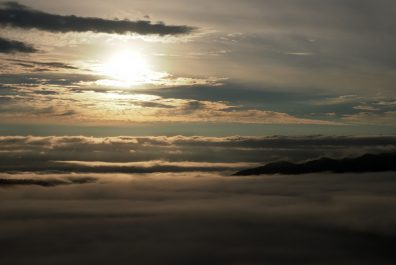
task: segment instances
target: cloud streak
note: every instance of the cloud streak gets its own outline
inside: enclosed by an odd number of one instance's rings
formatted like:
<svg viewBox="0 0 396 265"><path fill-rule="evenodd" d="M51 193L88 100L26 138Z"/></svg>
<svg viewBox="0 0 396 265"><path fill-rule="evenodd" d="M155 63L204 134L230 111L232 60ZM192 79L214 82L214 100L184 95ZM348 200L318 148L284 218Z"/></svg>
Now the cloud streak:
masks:
<svg viewBox="0 0 396 265"><path fill-rule="evenodd" d="M96 182L96 179L92 177L68 177L70 178L52 179L35 179L13 178L0 178L0 187L27 186L35 185L45 187L53 187L61 185L82 184L92 183Z"/></svg>
<svg viewBox="0 0 396 265"><path fill-rule="evenodd" d="M166 25L163 23L153 23L149 21L141 20L136 21L124 20L111 20L93 17L80 17L72 15L67 16L52 14L37 10L32 9L16 2L6 2L0 10L0 25L16 27L26 29L36 29L53 32L59 32L63 33L70 32L89 32L115 33L119 34L134 33L142 35L173 35L188 34L193 32L195 28L183 25L182 26Z"/></svg>
<svg viewBox="0 0 396 265"><path fill-rule="evenodd" d="M75 70L80 69L76 67L65 63L57 62L45 62L28 60L16 59L7 59L7 61L14 63L17 65L18 65L29 68L40 67L45 67L49 69L56 69L71 70Z"/></svg>

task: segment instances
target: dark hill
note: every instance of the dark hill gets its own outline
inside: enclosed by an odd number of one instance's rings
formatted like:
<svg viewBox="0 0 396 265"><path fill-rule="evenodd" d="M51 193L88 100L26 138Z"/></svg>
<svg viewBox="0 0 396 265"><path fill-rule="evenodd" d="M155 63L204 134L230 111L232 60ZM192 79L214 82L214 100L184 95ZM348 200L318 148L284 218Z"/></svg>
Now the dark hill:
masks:
<svg viewBox="0 0 396 265"><path fill-rule="evenodd" d="M339 159L322 158L298 164L284 161L272 163L270 163L264 166L240 171L234 174L234 176L263 175L261 174L302 174L320 172L349 173L347 172L373 172L396 171L396 153L388 153L384 154L367 154L360 157Z"/></svg>

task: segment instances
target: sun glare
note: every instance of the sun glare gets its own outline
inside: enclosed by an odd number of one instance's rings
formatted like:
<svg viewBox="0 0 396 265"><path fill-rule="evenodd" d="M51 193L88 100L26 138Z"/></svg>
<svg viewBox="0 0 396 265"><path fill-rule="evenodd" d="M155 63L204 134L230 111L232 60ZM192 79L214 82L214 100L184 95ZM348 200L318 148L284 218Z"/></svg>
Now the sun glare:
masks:
<svg viewBox="0 0 396 265"><path fill-rule="evenodd" d="M104 75L108 76L111 80L101 80L101 84L105 85L122 86L128 86L149 83L153 82L161 78L166 74L158 72L153 71L149 63L145 57L141 53L134 52L127 50L118 52L111 56L103 63L99 67L99 72Z"/></svg>

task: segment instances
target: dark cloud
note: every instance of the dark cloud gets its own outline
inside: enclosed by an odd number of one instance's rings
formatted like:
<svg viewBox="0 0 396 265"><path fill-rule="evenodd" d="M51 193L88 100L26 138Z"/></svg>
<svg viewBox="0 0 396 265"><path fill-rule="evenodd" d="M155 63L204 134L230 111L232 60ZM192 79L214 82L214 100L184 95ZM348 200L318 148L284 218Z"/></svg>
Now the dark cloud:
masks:
<svg viewBox="0 0 396 265"><path fill-rule="evenodd" d="M0 187L17 186L23 186L34 185L46 187L52 187L60 185L82 184L91 183L96 182L96 179L91 177L68 177L70 178L54 179L12 179L0 178Z"/></svg>
<svg viewBox="0 0 396 265"><path fill-rule="evenodd" d="M34 48L34 47L30 45L19 41L11 40L0 37L0 53L14 53L18 52L27 53L33 53L38 51Z"/></svg>
<svg viewBox="0 0 396 265"><path fill-rule="evenodd" d="M297 164L283 161L267 164L266 166L250 169L240 171L234 174L236 176L262 175L265 174L292 174L292 175L313 173L322 172L344 173L351 172L373 172L396 171L396 153L391 153L387 154L372 155L368 154L357 158L348 158L337 160L335 159L323 158L306 162L301 164Z"/></svg>
<svg viewBox="0 0 396 265"><path fill-rule="evenodd" d="M90 31L94 32L115 33L121 34L128 33L135 33L143 35L151 34L162 35L175 35L191 33L194 29L193 27L185 26L180 26L166 25L163 23L153 23L149 21L139 20L140 21L120 20L113 20L91 17L65 16L47 13L42 11L32 9L17 3L18 2L6 2L0 10L0 25L7 26L17 27L25 29L30 29L34 28L47 31L56 32L86 32Z"/></svg>

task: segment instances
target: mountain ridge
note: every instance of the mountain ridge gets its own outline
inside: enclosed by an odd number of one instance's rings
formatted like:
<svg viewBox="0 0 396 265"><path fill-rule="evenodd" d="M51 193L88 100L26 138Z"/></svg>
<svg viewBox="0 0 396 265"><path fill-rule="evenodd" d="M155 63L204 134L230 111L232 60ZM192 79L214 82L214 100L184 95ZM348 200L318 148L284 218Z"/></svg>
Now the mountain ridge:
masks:
<svg viewBox="0 0 396 265"><path fill-rule="evenodd" d="M279 174L294 175L323 172L342 173L354 173L375 172L396 171L396 153L384 153L380 154L366 154L359 157L351 158L336 159L325 157L320 158L301 163L294 163L286 161L282 161L270 163L264 166L239 171L232 175L235 176L263 175L266 174L270 175Z"/></svg>

